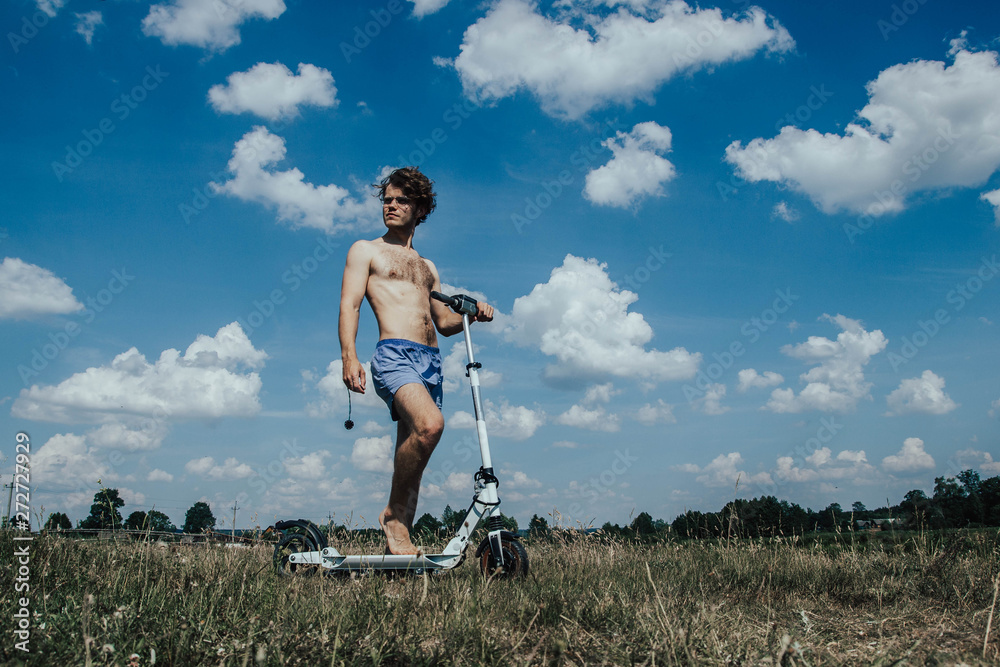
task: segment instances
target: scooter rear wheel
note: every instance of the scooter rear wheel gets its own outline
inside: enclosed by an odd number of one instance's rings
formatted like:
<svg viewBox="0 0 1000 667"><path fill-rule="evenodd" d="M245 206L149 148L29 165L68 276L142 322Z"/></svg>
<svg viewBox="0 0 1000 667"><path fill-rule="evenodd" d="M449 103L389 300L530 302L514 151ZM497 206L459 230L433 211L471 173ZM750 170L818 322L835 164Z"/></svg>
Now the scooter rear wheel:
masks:
<svg viewBox="0 0 1000 667"><path fill-rule="evenodd" d="M477 550L476 555L480 562L481 572L488 577L507 578L525 577L528 573L528 556L525 548L513 533L501 532L502 566L493 551L492 546L488 537L482 541Z"/></svg>
<svg viewBox="0 0 1000 667"><path fill-rule="evenodd" d="M319 550L318 546L306 535L302 533L288 533L276 545L274 550L273 561L278 574L284 576L301 575L314 575L322 569L315 565L288 562L291 554L315 551Z"/></svg>

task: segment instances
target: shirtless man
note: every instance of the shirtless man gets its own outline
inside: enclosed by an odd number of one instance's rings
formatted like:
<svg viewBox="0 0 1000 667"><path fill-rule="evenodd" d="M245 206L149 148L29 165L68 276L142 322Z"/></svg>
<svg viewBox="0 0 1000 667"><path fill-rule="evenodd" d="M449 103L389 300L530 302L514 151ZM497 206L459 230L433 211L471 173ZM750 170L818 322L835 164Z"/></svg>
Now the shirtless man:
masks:
<svg viewBox="0 0 1000 667"><path fill-rule="evenodd" d="M371 362L372 382L377 394L387 403L393 420L398 422L393 478L388 504L379 517L388 541L388 554L418 554L410 538L422 474L443 432L441 359L435 330L446 337L462 331L462 317L429 296L441 288L435 264L419 255L412 246L415 229L436 206L431 181L417 169L409 167L395 170L377 186L387 233L377 239L356 241L348 252L341 293L339 333L343 364L343 382L352 392L365 393L366 375L355 348L362 299L367 298L379 326L379 342ZM494 309L481 301L474 321L492 321Z"/></svg>

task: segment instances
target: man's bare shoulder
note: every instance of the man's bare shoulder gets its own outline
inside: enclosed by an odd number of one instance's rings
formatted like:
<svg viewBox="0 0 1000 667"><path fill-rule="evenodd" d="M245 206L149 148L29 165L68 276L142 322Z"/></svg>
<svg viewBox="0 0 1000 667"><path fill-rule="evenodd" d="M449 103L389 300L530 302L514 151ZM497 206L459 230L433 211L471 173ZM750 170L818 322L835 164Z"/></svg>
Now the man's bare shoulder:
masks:
<svg viewBox="0 0 1000 667"><path fill-rule="evenodd" d="M421 255L420 258L425 262L435 279L439 276L435 265L433 261L428 258Z"/></svg>
<svg viewBox="0 0 1000 667"><path fill-rule="evenodd" d="M361 239L354 242L348 252L364 253L369 254L376 252L379 244L385 245L380 238L372 240Z"/></svg>

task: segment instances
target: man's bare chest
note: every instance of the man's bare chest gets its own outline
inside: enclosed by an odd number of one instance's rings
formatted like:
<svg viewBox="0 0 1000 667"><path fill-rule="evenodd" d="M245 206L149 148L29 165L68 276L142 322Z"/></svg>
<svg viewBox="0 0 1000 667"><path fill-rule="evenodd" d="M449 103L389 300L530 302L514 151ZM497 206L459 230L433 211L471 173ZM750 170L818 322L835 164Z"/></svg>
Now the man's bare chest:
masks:
<svg viewBox="0 0 1000 667"><path fill-rule="evenodd" d="M430 289L433 285L433 277L426 262L418 256L399 252L386 252L379 254L372 263L372 275L388 281L399 281Z"/></svg>

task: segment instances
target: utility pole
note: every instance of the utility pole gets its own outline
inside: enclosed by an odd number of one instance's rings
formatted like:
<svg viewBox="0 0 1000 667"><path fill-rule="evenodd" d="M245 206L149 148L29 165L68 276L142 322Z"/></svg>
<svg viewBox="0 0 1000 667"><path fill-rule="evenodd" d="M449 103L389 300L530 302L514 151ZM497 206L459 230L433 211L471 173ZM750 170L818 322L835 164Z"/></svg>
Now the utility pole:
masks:
<svg viewBox="0 0 1000 667"><path fill-rule="evenodd" d="M238 500L234 501L234 505L232 507L234 513L233 517L232 530L232 541L235 542L235 534L236 518L236 514L238 507Z"/></svg>
<svg viewBox="0 0 1000 667"><path fill-rule="evenodd" d="M12 475L12 481L10 484L4 485L4 488L10 489L8 499L8 503L6 513L4 517L3 527L9 527L11 522L10 521L10 513L12 501L12 497L14 485L14 479Z"/></svg>

